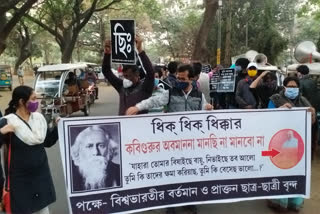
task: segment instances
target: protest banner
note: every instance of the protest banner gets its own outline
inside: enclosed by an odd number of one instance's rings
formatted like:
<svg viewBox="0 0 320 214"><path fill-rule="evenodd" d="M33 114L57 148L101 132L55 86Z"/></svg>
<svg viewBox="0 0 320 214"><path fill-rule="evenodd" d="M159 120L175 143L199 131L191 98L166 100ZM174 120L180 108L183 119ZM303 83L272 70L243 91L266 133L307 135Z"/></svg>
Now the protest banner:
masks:
<svg viewBox="0 0 320 214"><path fill-rule="evenodd" d="M130 213L159 208L194 204L217 203L225 203L246 200L295 197L310 198L311 142L311 113L305 108L292 109L207 111L141 115L137 116L72 118L63 118L59 124L59 141L71 213Z"/></svg>
<svg viewBox="0 0 320 214"><path fill-rule="evenodd" d="M226 68L225 69L221 69L215 73L214 74L210 80L210 91L213 92L225 93L228 92L234 92L235 90L235 86L236 74L234 69Z"/></svg>
<svg viewBox="0 0 320 214"><path fill-rule="evenodd" d="M111 29L112 49L112 55L111 53L112 61L113 63L130 64L136 64L135 42L135 21L133 20L110 20Z"/></svg>

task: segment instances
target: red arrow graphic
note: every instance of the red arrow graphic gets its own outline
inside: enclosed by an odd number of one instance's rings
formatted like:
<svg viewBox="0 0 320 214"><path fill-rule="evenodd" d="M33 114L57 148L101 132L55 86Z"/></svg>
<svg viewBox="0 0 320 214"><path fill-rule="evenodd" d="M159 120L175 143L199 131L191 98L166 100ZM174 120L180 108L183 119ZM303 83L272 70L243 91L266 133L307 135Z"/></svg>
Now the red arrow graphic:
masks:
<svg viewBox="0 0 320 214"><path fill-rule="evenodd" d="M273 148L272 149L271 151L262 151L262 156L271 156L272 158L279 154L280 152Z"/></svg>

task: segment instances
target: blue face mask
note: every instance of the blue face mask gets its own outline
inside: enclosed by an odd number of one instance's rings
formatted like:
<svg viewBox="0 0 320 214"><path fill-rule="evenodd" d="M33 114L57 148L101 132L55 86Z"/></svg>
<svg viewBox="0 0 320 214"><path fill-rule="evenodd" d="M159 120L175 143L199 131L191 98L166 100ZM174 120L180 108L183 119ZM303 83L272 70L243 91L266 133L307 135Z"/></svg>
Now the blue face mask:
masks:
<svg viewBox="0 0 320 214"><path fill-rule="evenodd" d="M239 66L235 66L235 70L237 73L241 71L242 71L242 67L238 65Z"/></svg>
<svg viewBox="0 0 320 214"><path fill-rule="evenodd" d="M179 82L181 81L177 82L175 87L179 89L184 90L189 86L189 83L187 82Z"/></svg>
<svg viewBox="0 0 320 214"><path fill-rule="evenodd" d="M159 83L159 79L157 78L155 78L154 81L154 87L157 87Z"/></svg>
<svg viewBox="0 0 320 214"><path fill-rule="evenodd" d="M299 95L299 88L286 88L285 91L285 96L288 98L293 100L294 99Z"/></svg>

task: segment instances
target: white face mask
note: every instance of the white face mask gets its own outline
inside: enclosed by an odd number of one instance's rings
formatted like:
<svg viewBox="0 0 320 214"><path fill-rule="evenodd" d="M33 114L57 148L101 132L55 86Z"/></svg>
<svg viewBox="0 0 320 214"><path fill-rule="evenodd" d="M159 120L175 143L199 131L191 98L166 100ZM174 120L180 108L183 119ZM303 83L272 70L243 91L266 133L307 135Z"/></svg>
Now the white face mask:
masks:
<svg viewBox="0 0 320 214"><path fill-rule="evenodd" d="M124 88L128 88L132 86L133 84L133 82L125 78L123 80L123 86Z"/></svg>

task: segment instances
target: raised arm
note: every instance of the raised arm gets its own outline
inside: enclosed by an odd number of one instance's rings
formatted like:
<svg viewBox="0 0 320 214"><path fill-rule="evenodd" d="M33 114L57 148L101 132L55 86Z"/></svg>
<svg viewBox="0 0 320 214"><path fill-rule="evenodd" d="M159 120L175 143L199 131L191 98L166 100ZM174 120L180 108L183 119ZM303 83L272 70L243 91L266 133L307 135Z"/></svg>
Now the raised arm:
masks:
<svg viewBox="0 0 320 214"><path fill-rule="evenodd" d="M261 75L256 78L250 85L250 88L256 88L262 79L266 74L270 72L271 71L264 71Z"/></svg>
<svg viewBox="0 0 320 214"><path fill-rule="evenodd" d="M122 87L123 87L123 80L115 76L111 69L111 41L109 40L107 40L105 44L105 52L103 61L102 66L102 71L105 77L114 88L119 92Z"/></svg>
<svg viewBox="0 0 320 214"><path fill-rule="evenodd" d="M142 45L142 41L141 38L137 37L136 38L136 47L138 51L140 59L141 59L142 65L144 68L146 72L146 76L142 86L142 89L148 93L152 93L154 86L154 73L152 64L150 60L143 49Z"/></svg>

